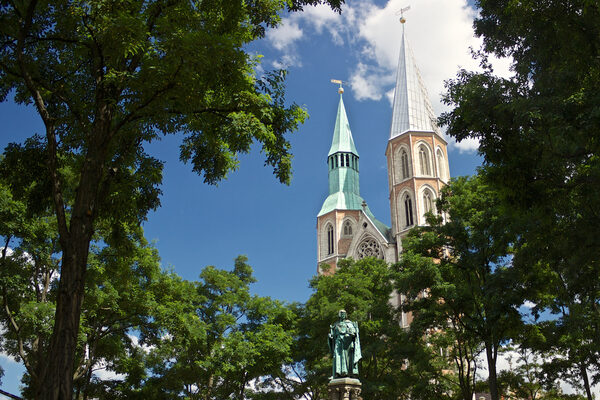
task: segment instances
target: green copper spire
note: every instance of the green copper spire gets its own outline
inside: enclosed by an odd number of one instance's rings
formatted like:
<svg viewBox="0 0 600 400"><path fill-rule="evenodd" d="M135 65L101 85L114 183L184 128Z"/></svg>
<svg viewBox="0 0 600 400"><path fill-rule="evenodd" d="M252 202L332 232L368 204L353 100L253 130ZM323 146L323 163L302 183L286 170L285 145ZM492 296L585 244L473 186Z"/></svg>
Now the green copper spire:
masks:
<svg viewBox="0 0 600 400"><path fill-rule="evenodd" d="M355 147L350 127L343 102L342 93L340 93L340 99L337 114L332 143L328 156L338 152L352 153L358 157L358 153Z"/></svg>
<svg viewBox="0 0 600 400"><path fill-rule="evenodd" d="M327 160L329 175L329 194L323 204L318 216L324 215L335 210L362 210L373 223L383 236L389 238L390 228L375 218L364 200L360 195L359 184L359 156L354 144L342 97L343 89L340 88L340 98L332 143Z"/></svg>
<svg viewBox="0 0 600 400"><path fill-rule="evenodd" d="M329 196L325 201L319 215L322 215L336 209L347 210L359 210L362 206L363 200L360 196L359 185L358 162L359 157L355 147L343 101L341 92L340 97L334 131L332 143L328 156L329 184Z"/></svg>

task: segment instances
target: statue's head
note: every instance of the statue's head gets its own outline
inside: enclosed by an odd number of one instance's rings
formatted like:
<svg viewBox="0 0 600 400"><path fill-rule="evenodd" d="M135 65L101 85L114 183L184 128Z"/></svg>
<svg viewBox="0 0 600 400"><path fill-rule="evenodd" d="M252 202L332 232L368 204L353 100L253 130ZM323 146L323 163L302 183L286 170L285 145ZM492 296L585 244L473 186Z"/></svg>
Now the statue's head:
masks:
<svg viewBox="0 0 600 400"><path fill-rule="evenodd" d="M345 310L343 309L338 311L338 316L340 320L346 319L346 317L347 315Z"/></svg>

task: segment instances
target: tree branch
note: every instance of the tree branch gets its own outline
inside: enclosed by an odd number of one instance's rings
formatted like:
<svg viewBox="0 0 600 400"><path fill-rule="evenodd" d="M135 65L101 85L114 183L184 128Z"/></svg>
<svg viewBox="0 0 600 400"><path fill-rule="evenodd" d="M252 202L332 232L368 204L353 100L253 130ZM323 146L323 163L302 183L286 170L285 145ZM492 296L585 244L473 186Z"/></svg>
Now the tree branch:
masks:
<svg viewBox="0 0 600 400"><path fill-rule="evenodd" d="M6 314L16 334L19 347L19 355L23 361L24 364L27 370L30 375L35 378L36 375L28 361L27 356L25 352L23 341L20 334L20 329L18 325L14 319L11 311L8 305L7 298L6 290L4 290L4 306Z"/></svg>
<svg viewBox="0 0 600 400"><path fill-rule="evenodd" d="M65 239L68 235L68 231L65 214L60 181L58 176L56 154L57 150L55 133L54 120L47 109L43 98L32 77L27 70L24 58L24 40L30 30L34 11L37 4L37 0L33 0L28 6L24 24L19 31L17 42L16 56L21 75L34 101L34 103L46 127L46 134L48 142L48 164L53 187L53 194L56 211L59 232Z"/></svg>
<svg viewBox="0 0 600 400"><path fill-rule="evenodd" d="M19 400L24 400L24 399L18 396L12 394L1 389L0 390L0 394L1 394L10 398L10 399Z"/></svg>

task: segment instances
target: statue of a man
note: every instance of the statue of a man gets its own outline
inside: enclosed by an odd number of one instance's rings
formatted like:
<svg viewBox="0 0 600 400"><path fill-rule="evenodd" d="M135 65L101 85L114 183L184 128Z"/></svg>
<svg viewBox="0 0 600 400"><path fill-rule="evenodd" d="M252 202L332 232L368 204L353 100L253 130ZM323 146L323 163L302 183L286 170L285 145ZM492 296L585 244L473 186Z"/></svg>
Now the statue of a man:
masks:
<svg viewBox="0 0 600 400"><path fill-rule="evenodd" d="M340 310L338 314L339 320L330 326L330 331L328 337L329 348L333 359L333 368L332 379L343 377L354 377L358 376L358 362L362 357L359 336L359 331L357 323L346 319L346 310Z"/></svg>

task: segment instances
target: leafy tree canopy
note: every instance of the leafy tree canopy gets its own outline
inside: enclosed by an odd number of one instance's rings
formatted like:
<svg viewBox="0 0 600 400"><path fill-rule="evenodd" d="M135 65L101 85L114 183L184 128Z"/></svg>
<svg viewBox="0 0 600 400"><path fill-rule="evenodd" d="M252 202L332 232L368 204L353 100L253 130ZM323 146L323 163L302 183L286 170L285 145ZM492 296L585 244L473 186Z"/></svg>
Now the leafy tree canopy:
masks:
<svg viewBox="0 0 600 400"><path fill-rule="evenodd" d="M249 151L252 142L260 143L267 163L281 182L290 182L291 153L286 135L306 119L306 112L295 104L287 105L284 98L284 71L267 72L260 78L255 72L259 58L244 51L247 44L263 36L266 28L276 26L284 9L301 10L304 5L326 2L338 11L342 0L296 0L219 1L154 0L48 1L0 2L0 101L14 91L16 102L34 105L45 126L44 137L24 146L7 149L6 159L13 157L25 167L41 167L37 160L44 160L45 173L35 176L37 184L54 209L58 243L62 254L53 331L38 396L44 399L68 398L72 391L73 368L84 293L90 243L101 219L112 221L115 228L122 217L142 221L149 210L159 206L157 185L161 180L161 163L144 153L144 144L157 139L159 135L179 132L182 136L181 157L209 183L216 183L237 167L237 154ZM28 149L42 156L30 162L21 158ZM130 205L131 195L137 208Z"/></svg>
<svg viewBox="0 0 600 400"><path fill-rule="evenodd" d="M310 282L314 292L306 304L300 322L296 359L300 364L301 377L304 389L315 399L323 398L326 394L326 385L332 373L332 363L327 345L327 336L330 324L336 321L338 311L345 308L349 319L358 322L363 357L359 367L363 398L380 399L398 398L403 395L404 384L402 372L407 344L405 338L404 331L400 329L400 312L389 302L393 292L394 271L385 261L372 258L357 260L347 259L340 261L334 275L318 275Z"/></svg>
<svg viewBox="0 0 600 400"><path fill-rule="evenodd" d="M471 178L460 177L452 180L449 185L444 187L437 202L437 215L428 214L428 226L414 228L404 241L398 285L398 292L407 294L404 309L413 313L414 318L410 328L416 338L428 335L446 345L440 347L452 361L451 369L457 371L457 385L463 399L472 397L477 355L483 349L486 354L489 377L489 389L493 400L499 400L496 369L498 354L502 346L520 330L521 318L518 309L524 301L524 293L516 273L510 262L511 246L514 236L511 231L510 221L504 214L495 192L479 175ZM424 365L429 368L434 359ZM430 346L429 339L425 338L426 346Z"/></svg>
<svg viewBox="0 0 600 400"><path fill-rule="evenodd" d="M563 373L579 369L580 380L591 400L589 381L600 379L594 372L591 380L586 369L598 371L599 347L582 338L599 337L600 271L600 196L596 187L600 172L599 154L600 100L599 27L600 9L597 3L584 0L532 2L496 1L481 0L476 2L481 9L474 23L477 35L483 38L484 45L480 54L484 70L480 73L461 71L455 79L448 82L445 102L454 108L440 117L441 124L448 126L448 133L459 140L469 137L479 139L487 178L500 189L497 193L506 205L505 212L510 214L519 234L513 265L522 270L523 281L530 289L534 318L549 310L554 321L539 327L545 342L571 360L563 365ZM513 76L509 79L496 77L486 59L488 54L512 57Z"/></svg>

